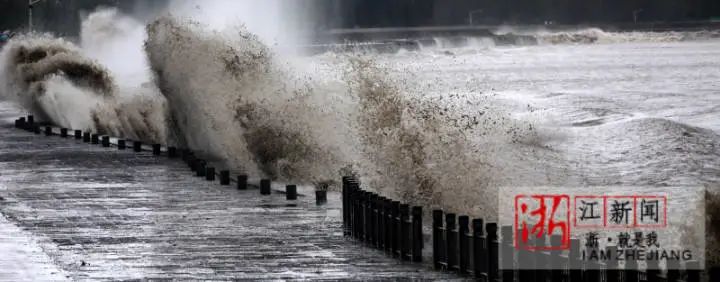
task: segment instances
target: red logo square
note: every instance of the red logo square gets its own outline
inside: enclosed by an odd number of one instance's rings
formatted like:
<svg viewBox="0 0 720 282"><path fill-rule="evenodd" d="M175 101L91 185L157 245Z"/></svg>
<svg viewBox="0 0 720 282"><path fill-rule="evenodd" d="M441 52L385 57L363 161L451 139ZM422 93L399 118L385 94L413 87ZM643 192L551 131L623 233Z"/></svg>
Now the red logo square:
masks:
<svg viewBox="0 0 720 282"><path fill-rule="evenodd" d="M568 250L570 247L570 235L571 231L570 220L570 197L567 195L517 195L515 198L515 219L514 228L515 246L517 249L534 250ZM556 245L548 244L548 239L553 235L557 235L561 236L560 244Z"/></svg>

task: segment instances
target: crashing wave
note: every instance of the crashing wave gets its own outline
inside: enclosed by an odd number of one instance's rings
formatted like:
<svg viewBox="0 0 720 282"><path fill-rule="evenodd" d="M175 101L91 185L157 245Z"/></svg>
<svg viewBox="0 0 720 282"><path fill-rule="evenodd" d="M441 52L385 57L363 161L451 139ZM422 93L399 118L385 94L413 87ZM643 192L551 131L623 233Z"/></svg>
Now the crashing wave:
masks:
<svg viewBox="0 0 720 282"><path fill-rule="evenodd" d="M370 57L359 55L324 55L327 64L309 66L315 73L309 74L270 50L253 35L242 28L236 28L234 33L212 31L195 22L171 17L162 17L149 25L146 49L160 88L170 104L173 128L181 143L205 155L223 160L231 167L246 171L251 175L262 174L279 180L328 185L344 174L352 173L360 176L368 188L418 204L470 210L473 214L490 215L495 202L493 185L501 165L496 161L499 152L491 149L510 144L522 145L533 132L532 126L513 121L503 114L494 112L480 101L469 101L469 97L454 96L436 99L419 95L411 82L400 79Z"/></svg>
<svg viewBox="0 0 720 282"><path fill-rule="evenodd" d="M147 89L133 89L137 94L123 93L124 86L119 88L112 72L98 62L87 57L82 49L67 41L45 34L30 34L17 37L3 48L0 58L2 93L7 98L17 102L43 120L47 120L64 127L120 136L151 142L168 142L165 124L166 105L162 97L149 95Z"/></svg>
<svg viewBox="0 0 720 282"><path fill-rule="evenodd" d="M163 17L150 24L147 29L149 37L145 47L160 88L171 105L172 123L181 144L205 154L223 159L231 166L248 172L252 175L264 174L276 179L318 183L337 178L336 153L319 144L324 142L320 136L331 129L323 127L321 122L326 119L307 100L313 96L313 86L304 78L284 69L275 59L273 52L254 35L240 27L232 34L208 30L199 23L170 17Z"/></svg>
<svg viewBox="0 0 720 282"><path fill-rule="evenodd" d="M532 140L535 131L532 125L517 122L487 104L483 95L456 95L430 97L409 78L413 74L374 62L372 55L323 55L329 62L317 57L319 61L300 66L294 61L277 54L254 35L242 27L215 32L198 23L169 16L160 18L147 25L144 50L154 79L128 79L127 75L140 75L144 61L132 60L141 67L125 72L122 63L105 58L109 46L92 44L115 39L114 34L133 34L134 25L119 25L103 28L97 25L119 20L115 12L107 12L87 17L95 23L83 33L83 49L53 37L42 37L48 42L38 43L46 53L61 54L95 73L70 75L60 69L45 80L40 76L32 83L45 85L32 101L56 123L75 128L87 128L114 135L178 143L207 157L223 161L228 167L244 171L251 175L264 175L278 180L313 184L324 187L348 173L359 175L368 188L417 204L464 211L475 216L492 216L498 186L509 183L512 174L505 171L516 167L508 164L521 157L508 155L537 149ZM27 52L19 62L42 69L49 57ZM33 40L21 40L16 44L28 44Z"/></svg>

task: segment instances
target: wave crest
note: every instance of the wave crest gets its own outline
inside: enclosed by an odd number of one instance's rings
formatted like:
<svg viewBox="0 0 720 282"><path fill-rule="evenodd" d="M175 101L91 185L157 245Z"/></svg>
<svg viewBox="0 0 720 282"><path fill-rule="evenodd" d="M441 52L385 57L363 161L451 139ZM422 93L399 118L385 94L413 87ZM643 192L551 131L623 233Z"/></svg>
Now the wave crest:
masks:
<svg viewBox="0 0 720 282"><path fill-rule="evenodd" d="M253 34L240 27L232 34L210 30L196 22L170 17L163 17L148 25L148 39L146 49L160 88L170 103L174 127L181 142L210 156L225 160L230 166L246 171L252 175L263 174L278 179L304 182L321 183L337 178L336 153L321 146L320 132L329 129L323 126L324 118L305 100L314 95L313 85L304 77L284 68L276 59L276 55Z"/></svg>
<svg viewBox="0 0 720 282"><path fill-rule="evenodd" d="M21 36L13 40L4 48L0 56L1 78L3 88L2 93L10 99L17 102L43 120L51 121L60 126L137 139L152 142L166 142L164 119L165 107L164 100L149 96L140 98L133 95L119 95L120 91L111 72L98 62L85 56L82 49L62 39L55 38L48 34L33 34Z"/></svg>

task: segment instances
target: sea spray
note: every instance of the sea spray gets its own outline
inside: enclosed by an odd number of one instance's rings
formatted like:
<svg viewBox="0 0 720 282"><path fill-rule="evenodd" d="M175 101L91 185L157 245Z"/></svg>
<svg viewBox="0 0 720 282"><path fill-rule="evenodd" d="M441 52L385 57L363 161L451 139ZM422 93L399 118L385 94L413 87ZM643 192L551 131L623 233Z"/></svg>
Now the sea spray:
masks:
<svg viewBox="0 0 720 282"><path fill-rule="evenodd" d="M123 14L114 8L100 8L83 19L81 33L81 47L84 54L106 67L116 83L115 99L116 107L106 106L107 110L116 114L122 132L115 132L121 136L139 139L148 142L157 142L165 144L175 144L175 137L168 134L168 127L166 123L168 112L166 101L155 84L150 69L147 57L144 51L143 44L146 39L145 24L129 16Z"/></svg>
<svg viewBox="0 0 720 282"><path fill-rule="evenodd" d="M63 119L74 114L90 128L120 136L141 136L150 140L169 140L226 163L229 167L245 171L251 175L265 175L275 179L326 186L347 173L359 175L368 188L416 204L459 211L478 216L490 216L496 203L495 190L509 176L503 148L523 145L533 133L533 127L514 121L490 105L478 93L449 93L440 97L428 97L410 70L399 70L404 74L399 77L392 66L383 66L361 54L341 55L317 74L294 65L291 60L276 53L253 34L242 27L217 31L190 20L163 17L148 25L145 47L154 78L143 77L142 67L146 62L130 55L137 64L129 66L105 58L116 48L108 40L115 34L136 34L134 24L122 24L103 28L97 25L119 20L116 12L107 11L87 17L86 22L96 22L83 31L83 51L69 43L66 49L73 50L72 58L103 72L64 78L64 72L43 81L46 89L65 94L43 101L42 109L53 111L53 120L61 124ZM87 111L68 111L70 100L88 107ZM107 61L108 70L96 63ZM170 112L169 122L165 123L166 109ZM85 54L98 61L86 59Z"/></svg>
<svg viewBox="0 0 720 282"><path fill-rule="evenodd" d="M190 20L170 17L162 17L149 25L146 49L159 86L169 102L172 115L172 123L181 143L205 155L222 159L231 167L245 171L251 175L263 175L282 180L291 180L308 183L322 184L339 177L339 164L337 152L319 144L331 139L319 137L333 130L325 126L328 119L307 100L312 98L314 92L313 85L308 79L285 68L277 59L275 54L253 34L239 26L231 32L212 30L206 26Z"/></svg>
<svg viewBox="0 0 720 282"><path fill-rule="evenodd" d="M104 66L111 74L119 88L131 89L143 86L151 90L153 82L146 55L143 48L143 44L146 39L145 24L129 16L123 14L115 8L106 8L97 10L83 18L80 33L80 47L84 55ZM131 91L122 91L117 92L118 95L136 95ZM160 95L156 87L154 93L143 93L143 95Z"/></svg>
<svg viewBox="0 0 720 282"><path fill-rule="evenodd" d="M6 46L2 53L2 78L3 92L6 97L19 103L27 109L39 115L40 118L52 120L65 125L88 129L94 127L90 119L91 114L99 103L111 96L115 88L113 81L105 68L82 56L80 50L70 42L54 38L49 35L21 35ZM73 110L66 116L63 108Z"/></svg>
<svg viewBox="0 0 720 282"><path fill-rule="evenodd" d="M256 36L262 42L268 46L285 51L291 51L296 46L309 43L310 35L316 27L314 12L315 4L308 1L264 0L260 1L252 0L170 0L168 6L167 13L180 18L189 18L213 30L221 32L231 32L237 25L243 25Z"/></svg>
<svg viewBox="0 0 720 282"><path fill-rule="evenodd" d="M487 97L471 93L426 97L410 73L403 72L403 78L373 61L372 57L358 54L338 55L331 62L313 63L316 67L295 67L292 61L276 53L243 27L234 28L232 32L213 30L204 25L187 19L163 17L149 25L146 49L159 85L171 108L173 128L181 143L208 157L224 161L229 166L249 173L297 183L327 185L345 174L357 174L367 187L388 196L420 205L460 210L476 215L491 215L496 202L496 187L508 177L503 158L507 152L500 148L533 147L534 128L529 124L514 120L485 102Z"/></svg>
<svg viewBox="0 0 720 282"><path fill-rule="evenodd" d="M129 94L118 100L119 88L109 71L97 62L86 57L78 47L62 39L55 38L50 35L33 34L20 36L7 45L0 56L2 93L9 99L15 101L36 115L41 120L47 120L64 127L92 131L100 133L152 141L166 141L164 121L164 101L147 96L142 98Z"/></svg>
<svg viewBox="0 0 720 282"><path fill-rule="evenodd" d="M366 162L359 173L369 186L385 195L389 195L422 206L458 211L480 216L493 216L496 205L497 185L503 183L502 175L506 174L502 160L506 151L497 149L521 146L535 135L532 125L513 120L501 111L492 108L482 95L465 95L449 93L438 97L423 94L423 90L410 69L394 70L403 73L399 76L375 61L371 57L349 56L345 76L351 95L358 99L353 124L361 144L363 158Z"/></svg>

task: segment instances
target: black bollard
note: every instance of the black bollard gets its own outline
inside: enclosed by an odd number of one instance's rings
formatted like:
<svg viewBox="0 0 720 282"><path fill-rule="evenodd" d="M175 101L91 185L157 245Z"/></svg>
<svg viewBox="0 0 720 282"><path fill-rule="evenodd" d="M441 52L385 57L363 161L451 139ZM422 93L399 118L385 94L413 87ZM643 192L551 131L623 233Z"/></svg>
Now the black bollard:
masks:
<svg viewBox="0 0 720 282"><path fill-rule="evenodd" d="M74 138L77 139L82 139L82 131L80 130L74 130Z"/></svg>
<svg viewBox="0 0 720 282"><path fill-rule="evenodd" d="M618 282L622 281L622 277L619 270L619 261L615 258L617 258L617 246L609 246L609 245L605 247L605 251L607 255L610 259L606 261L606 282ZM650 271L650 269L647 270Z"/></svg>
<svg viewBox="0 0 720 282"><path fill-rule="evenodd" d="M175 147L168 147L167 149L167 153L169 158L176 158L177 156L177 148Z"/></svg>
<svg viewBox="0 0 720 282"><path fill-rule="evenodd" d="M99 135L97 134L92 134L91 137L91 143L93 144L97 144L101 143L99 141Z"/></svg>
<svg viewBox="0 0 720 282"><path fill-rule="evenodd" d="M375 211L374 216L374 237L373 235L374 241L374 246L382 251L384 242L383 223L383 197L376 195L374 198L374 204L373 204Z"/></svg>
<svg viewBox="0 0 720 282"><path fill-rule="evenodd" d="M360 239L365 242L370 242L370 237L371 233L370 226L371 221L370 220L370 195L371 193L367 191L361 191L360 202L360 208L359 212L361 213L361 219L362 220L358 221L362 223L361 231L362 230Z"/></svg>
<svg viewBox="0 0 720 282"><path fill-rule="evenodd" d="M108 148L106 147L110 147L110 137L108 136L102 136L102 146Z"/></svg>
<svg viewBox="0 0 720 282"><path fill-rule="evenodd" d="M141 152L142 150L142 142L138 141L133 141L133 148L134 152Z"/></svg>
<svg viewBox="0 0 720 282"><path fill-rule="evenodd" d="M34 133L39 135L40 133L41 135L41 129L39 125L36 124L31 127L32 132L33 130L34 132Z"/></svg>
<svg viewBox="0 0 720 282"><path fill-rule="evenodd" d="M400 206L399 223L399 243L400 259L406 261L410 260L411 242L411 226L409 220L410 209L408 204L403 204Z"/></svg>
<svg viewBox="0 0 720 282"><path fill-rule="evenodd" d="M24 129L28 131L33 132L35 131L35 127L37 126L34 122L34 117L32 116L27 116L27 118L22 118L23 123L24 125Z"/></svg>
<svg viewBox="0 0 720 282"><path fill-rule="evenodd" d="M720 281L720 267L709 267L709 270L706 269L709 277L708 281ZM708 267L707 265L706 267Z"/></svg>
<svg viewBox="0 0 720 282"><path fill-rule="evenodd" d="M686 282L700 282L701 280L701 274L702 270L700 269L700 265L699 261L695 260L691 260L686 262L686 273L687 277Z"/></svg>
<svg viewBox="0 0 720 282"><path fill-rule="evenodd" d="M187 162L189 162L190 158L191 154L192 156L192 151L191 151L188 149L180 149L181 157L182 161Z"/></svg>
<svg viewBox="0 0 720 282"><path fill-rule="evenodd" d="M88 132L84 132L83 135L83 142L88 143L90 143L91 139L90 133Z"/></svg>
<svg viewBox="0 0 720 282"><path fill-rule="evenodd" d="M195 163L197 158L196 157L193 152L188 152L184 157L185 160L184 161L192 171L195 171Z"/></svg>
<svg viewBox="0 0 720 282"><path fill-rule="evenodd" d="M581 244L580 239L574 238L570 240L569 261L568 265L570 270L570 281L583 281L583 260L582 255L580 250ZM667 281L672 281L671 279Z"/></svg>
<svg viewBox="0 0 720 282"><path fill-rule="evenodd" d="M391 229L391 240L390 244L392 256L396 256L399 252L400 246L398 243L400 241L399 237L400 237L399 223L400 211L400 201L391 201L390 219L390 223L389 225Z"/></svg>
<svg viewBox="0 0 720 282"><path fill-rule="evenodd" d="M209 181L214 181L216 176L215 172L215 168L213 167L207 167L206 170L206 180Z"/></svg>
<svg viewBox="0 0 720 282"><path fill-rule="evenodd" d="M550 250L550 257L551 281L563 281L563 264L562 251L556 250ZM551 246L562 246L563 235L557 234L553 234L551 237ZM607 267L606 270L606 278L607 282L613 282L610 279L610 272L612 268L610 267L610 263L606 262Z"/></svg>
<svg viewBox="0 0 720 282"><path fill-rule="evenodd" d="M443 223L443 215L444 215L442 210L433 210L433 227L432 231L433 247L433 263L435 270L441 270L444 258L444 255L442 251L442 241Z"/></svg>
<svg viewBox="0 0 720 282"><path fill-rule="evenodd" d="M422 262L422 251L424 242L422 230L422 207L416 206L412 208L412 261L417 262Z"/></svg>
<svg viewBox="0 0 720 282"><path fill-rule="evenodd" d="M648 282L659 282L663 281L663 277L661 276L661 272L659 266L659 258L655 259L648 259L646 262L646 279L644 279ZM612 280L608 278L606 282L620 281L616 279ZM708 281L718 281L716 280L712 280L712 279Z"/></svg>
<svg viewBox="0 0 720 282"><path fill-rule="evenodd" d="M51 136L53 134L52 131L52 127L48 126L47 127L46 125L45 130L44 132L46 136Z"/></svg>
<svg viewBox="0 0 720 282"><path fill-rule="evenodd" d="M68 136L68 129L66 128L61 128L61 131L60 136L63 138L67 138Z"/></svg>
<svg viewBox="0 0 720 282"><path fill-rule="evenodd" d="M230 185L230 172L227 170L223 170L221 171L220 172L220 184L223 185Z"/></svg>
<svg viewBox="0 0 720 282"><path fill-rule="evenodd" d="M630 257L625 260L624 279L625 282L639 282L639 276L638 263L636 257ZM590 280L591 281L600 281L600 279L594 277L591 279L586 279L586 281ZM599 267L595 267L591 273L599 273L598 268ZM596 253L598 253L597 249L593 248L592 250L595 250ZM591 253L589 248L587 253ZM588 272L586 269L586 275Z"/></svg>
<svg viewBox="0 0 720 282"><path fill-rule="evenodd" d="M297 200L297 186L295 185L287 185L286 188L286 199L289 200Z"/></svg>
<svg viewBox="0 0 720 282"><path fill-rule="evenodd" d="M199 159L193 154L189 154L187 157L187 163L192 172L196 172L197 168L197 163Z"/></svg>
<svg viewBox="0 0 720 282"><path fill-rule="evenodd" d="M548 276L546 271L548 267L547 265L548 259L546 256L545 252L535 252L532 256L532 264L535 270L534 273L535 273L534 277L535 281L546 281ZM540 235L540 238L534 237L534 241L535 241L534 245L539 247L540 249L544 249L547 245L547 236L543 234L544 235Z"/></svg>
<svg viewBox="0 0 720 282"><path fill-rule="evenodd" d="M153 143L152 148L153 155L157 155L156 156L161 154L161 145L159 144L154 144Z"/></svg>
<svg viewBox="0 0 720 282"><path fill-rule="evenodd" d="M315 191L316 197L316 205L323 205L327 203L327 191L325 190L317 190Z"/></svg>
<svg viewBox="0 0 720 282"><path fill-rule="evenodd" d="M207 163L203 160L199 159L196 159L195 162L195 168L196 176L199 177L205 177L206 175L206 167Z"/></svg>
<svg viewBox="0 0 720 282"><path fill-rule="evenodd" d="M248 176L246 175L239 175L237 178L237 189L240 190L246 190L247 188L247 184Z"/></svg>
<svg viewBox="0 0 720 282"><path fill-rule="evenodd" d="M667 280L665 280L669 282L671 281L676 282L681 280L680 266L680 261L676 259L672 258L670 258L666 260L666 276Z"/></svg>
<svg viewBox="0 0 720 282"><path fill-rule="evenodd" d="M125 150L126 148L126 141L124 139L120 139L116 142L118 142L118 150Z"/></svg>
<svg viewBox="0 0 720 282"><path fill-rule="evenodd" d="M510 282L514 281L515 271L514 271L517 267L518 272L524 271L522 266L519 261L516 268L515 259L520 260L520 256L516 254L519 252L515 247L514 236L514 230L512 225L505 225L500 227L500 232L501 240L499 240L499 251L502 258L499 262L500 267L502 270L502 281L506 282ZM488 260L487 256L488 248L488 244L486 239L485 245L486 259L486 265Z"/></svg>
<svg viewBox="0 0 720 282"><path fill-rule="evenodd" d="M19 128L28 131L32 131L33 129L31 125L27 122L25 117L23 117L18 120L19 126Z"/></svg>
<svg viewBox="0 0 720 282"><path fill-rule="evenodd" d="M498 227L497 223L486 223L487 236L488 256L488 277L489 281L496 281L499 277L499 244L497 232L498 231Z"/></svg>
<svg viewBox="0 0 720 282"><path fill-rule="evenodd" d="M16 127L19 129L27 130L27 124L25 120L25 118L21 118L16 120Z"/></svg>
<svg viewBox="0 0 720 282"><path fill-rule="evenodd" d="M484 281L487 277L487 252L486 239L484 233L484 223L483 219L472 219L473 237L473 266L475 277L478 280ZM507 256L508 252L503 252L503 258L511 260L512 258L512 250L509 251L510 256ZM506 276L503 276L504 281L512 282L513 280L508 281ZM509 260L510 264L513 262ZM503 262L506 263L505 259Z"/></svg>
<svg viewBox="0 0 720 282"><path fill-rule="evenodd" d="M23 117L19 119L19 123L20 127L19 128L27 131L31 131L33 130L32 125L27 122L25 117Z"/></svg>
<svg viewBox="0 0 720 282"><path fill-rule="evenodd" d="M370 246L374 245L375 224L374 217L375 219L374 210L374 198L377 195L371 192L367 192L366 195L365 209L366 219L366 236L365 240Z"/></svg>
<svg viewBox="0 0 720 282"><path fill-rule="evenodd" d="M455 230L456 226L456 214L449 213L445 215L446 228L445 229L446 246L445 244L446 256L447 270L455 270L458 260L457 230Z"/></svg>
<svg viewBox="0 0 720 282"><path fill-rule="evenodd" d="M348 194L350 182L353 178L348 176L342 176L342 200L343 222L343 228L344 236L349 236L349 209L348 204L349 198Z"/></svg>
<svg viewBox="0 0 720 282"><path fill-rule="evenodd" d="M464 275L468 273L470 256L469 239L469 217L464 215L458 217L458 228L459 252L458 269L460 274Z"/></svg>
<svg viewBox="0 0 720 282"><path fill-rule="evenodd" d="M377 243L376 247L380 250L384 250L387 243L385 240L386 236L386 226L385 211L386 213L385 204L386 198L378 195L376 206L378 211L377 218L377 237L376 239Z"/></svg>
<svg viewBox="0 0 720 282"><path fill-rule="evenodd" d="M270 195L271 193L271 180L267 179L262 179L260 183L260 191L261 195Z"/></svg>
<svg viewBox="0 0 720 282"><path fill-rule="evenodd" d="M373 199L374 216L373 220L374 230L373 228L374 247L381 250L383 249L384 237L383 228L382 223L383 225L383 200L384 198L376 194ZM412 237L408 238L410 244L412 244Z"/></svg>

